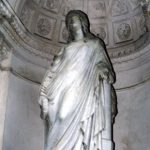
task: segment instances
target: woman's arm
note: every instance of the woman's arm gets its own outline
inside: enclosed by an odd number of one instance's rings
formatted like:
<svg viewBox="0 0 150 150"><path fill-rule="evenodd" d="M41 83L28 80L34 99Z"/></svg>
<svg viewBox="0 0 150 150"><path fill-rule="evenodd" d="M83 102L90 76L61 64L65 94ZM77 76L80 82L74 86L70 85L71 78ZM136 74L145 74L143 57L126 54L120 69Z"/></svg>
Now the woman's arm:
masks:
<svg viewBox="0 0 150 150"><path fill-rule="evenodd" d="M48 113L49 103L49 99L47 97L47 89L48 87L51 83L55 76L55 72L56 72L62 58L63 53L63 49L54 57L53 62L51 66L46 73L43 79L42 83L40 87L40 96L38 101L41 109L41 117L42 119L46 119L46 117Z"/></svg>
<svg viewBox="0 0 150 150"><path fill-rule="evenodd" d="M40 94L41 96L45 96L46 98L47 92L46 94L47 88L51 82L52 80L55 76L55 74L60 64L60 62L63 56L64 48L62 49L61 50L58 54L54 56L52 65L51 66L46 73L43 79L40 90Z"/></svg>
<svg viewBox="0 0 150 150"><path fill-rule="evenodd" d="M111 85L112 84L115 82L115 75L112 65L106 52L106 48L105 43L101 40L99 38L98 43L99 56L100 54L99 59L99 63L97 65L100 75L101 78L108 81Z"/></svg>

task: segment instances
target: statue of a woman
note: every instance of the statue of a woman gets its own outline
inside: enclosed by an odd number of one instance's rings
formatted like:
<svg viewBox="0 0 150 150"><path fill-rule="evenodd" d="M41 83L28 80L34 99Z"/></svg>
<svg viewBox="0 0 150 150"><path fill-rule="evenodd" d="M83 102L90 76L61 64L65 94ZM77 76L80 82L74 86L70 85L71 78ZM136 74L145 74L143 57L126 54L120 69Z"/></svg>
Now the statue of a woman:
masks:
<svg viewBox="0 0 150 150"><path fill-rule="evenodd" d="M45 121L46 129L46 133L45 150L102 150L102 132L105 128L105 121L106 123L104 107L105 103L104 98L105 92L103 86L104 80L110 84L114 83L114 73L105 50L105 46L103 41L89 32L89 23L87 15L81 11L77 10L73 10L68 13L66 17L66 25L69 32L69 42L60 52L54 59L53 63L51 67L46 74L41 86L41 90L39 102L42 110L42 117Z"/></svg>

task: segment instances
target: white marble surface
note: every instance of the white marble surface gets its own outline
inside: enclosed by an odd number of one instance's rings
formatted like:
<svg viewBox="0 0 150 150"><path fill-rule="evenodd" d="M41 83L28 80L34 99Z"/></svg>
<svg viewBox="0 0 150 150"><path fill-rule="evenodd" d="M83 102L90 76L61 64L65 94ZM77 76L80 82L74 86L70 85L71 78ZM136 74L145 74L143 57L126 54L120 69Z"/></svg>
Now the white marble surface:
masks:
<svg viewBox="0 0 150 150"><path fill-rule="evenodd" d="M8 89L9 73L10 72L4 72L0 71L0 150L2 150L3 137L4 131L5 114L6 112L6 102Z"/></svg>
<svg viewBox="0 0 150 150"><path fill-rule="evenodd" d="M131 88L120 91L117 92L118 100L118 113L114 127L114 140L116 145L116 149L114 150L149 150L150 134L150 81L147 81L146 83L139 85L136 87Z"/></svg>
<svg viewBox="0 0 150 150"><path fill-rule="evenodd" d="M37 102L38 92L39 85L33 83L29 81L19 78L22 76L31 80L41 81L44 75L45 69L48 65L48 61L38 55L30 52L34 47L41 50L42 54L46 55L48 54L43 54L47 51L51 51L53 47L48 46L50 41L44 40L40 38L38 40L33 36L27 40L23 37L23 38L16 36L16 32L8 32L2 30L8 42L11 46L14 54L12 62L12 66L20 77L16 77L12 75L8 78L8 72L0 72L0 146L3 146L3 150L42 150L43 144L43 125L41 120L39 116L39 107ZM114 127L114 141L116 145L116 150L149 150L150 132L150 88L150 80L149 82L150 74L150 46L141 49L141 51L136 52L136 49L134 53L125 57L118 57L114 62L114 66L117 76L117 82L115 86L117 90L118 102L118 113ZM8 0L12 8L16 9L20 0ZM113 36L113 32L109 32L110 41L109 45L114 45ZM137 29L133 22L133 27L135 27L134 32L135 33L134 38L137 38L136 34L138 34ZM124 20L122 15L118 17L120 21ZM130 51L130 47L125 50L122 49L123 52ZM135 20L130 13L128 16ZM21 0L22 6L24 6L23 2L26 0ZM4 146L2 143L3 141L3 132L4 134ZM113 31L113 26L110 26L111 31ZM7 109L6 106L6 95L7 97ZM5 133L4 130L4 120L5 122ZM32 47L27 46L32 43ZM9 83L9 88L7 91L7 87ZM136 12L136 8L132 10ZM5 117L5 110L6 112L6 120ZM33 24L33 28L36 26ZM59 40L57 38L53 40ZM30 42L32 38L33 42ZM119 44L121 47L122 43ZM8 84L8 79L10 81Z"/></svg>
<svg viewBox="0 0 150 150"><path fill-rule="evenodd" d="M44 136L43 138L44 132L43 127L43 123L39 116L40 116L40 110L37 102L39 86L30 82L25 82L27 81L18 78L13 75L10 76L10 81L8 90L7 105L4 136L3 150L42 150L43 146L43 142Z"/></svg>

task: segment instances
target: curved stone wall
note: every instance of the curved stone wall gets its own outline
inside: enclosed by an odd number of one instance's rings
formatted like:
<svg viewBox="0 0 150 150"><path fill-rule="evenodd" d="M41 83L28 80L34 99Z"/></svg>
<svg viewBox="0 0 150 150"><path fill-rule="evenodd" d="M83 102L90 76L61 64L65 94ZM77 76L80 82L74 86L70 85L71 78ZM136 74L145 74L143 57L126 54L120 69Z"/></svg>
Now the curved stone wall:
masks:
<svg viewBox="0 0 150 150"><path fill-rule="evenodd" d="M105 40L117 76L116 81L115 88L117 92L118 102L118 113L114 127L114 140L116 144L116 150L149 150L148 141L150 137L149 126L149 116L150 98L149 94L150 66L150 44L149 33L145 34L145 25L142 11L138 0L88 0L81 1L77 0L60 1L56 0L32 0L28 1L24 0L6 0L10 2L13 9L6 3L5 7L0 1L0 12L3 16L0 29L0 35L2 34L0 41L0 75L3 81L0 87L2 91L0 99L2 106L0 118L1 122L0 131L0 145L1 145L4 133L4 140L3 149L7 150L10 149L20 150L33 149L41 149L43 146L43 125L39 115L39 107L37 102L39 86L46 70L50 64L53 57L65 43L67 38L67 33L64 24L65 15L71 8L77 8L85 11L90 16L90 20L92 23L91 30ZM4 130L4 119L5 121L5 133ZM3 82L5 78L7 82ZM20 127L23 127L22 131ZM37 143L37 141L42 141ZM8 57L9 61L7 62Z"/></svg>
<svg viewBox="0 0 150 150"><path fill-rule="evenodd" d="M42 40L45 39L51 43L51 47L55 49L54 45L60 46L66 43L67 35L67 31L65 25L65 16L69 10L76 9L82 10L87 13L90 19L91 26L91 30L94 34L98 36L104 40L107 46L108 50L113 51L118 50L116 51L121 51L121 47L124 46L132 47L134 47L131 53L137 49L131 44L141 37L146 31L145 20L139 0L106 0L108 1L102 0L40 0L25 0L20 2L20 5L18 6L17 13L23 23L29 31L37 36Z"/></svg>

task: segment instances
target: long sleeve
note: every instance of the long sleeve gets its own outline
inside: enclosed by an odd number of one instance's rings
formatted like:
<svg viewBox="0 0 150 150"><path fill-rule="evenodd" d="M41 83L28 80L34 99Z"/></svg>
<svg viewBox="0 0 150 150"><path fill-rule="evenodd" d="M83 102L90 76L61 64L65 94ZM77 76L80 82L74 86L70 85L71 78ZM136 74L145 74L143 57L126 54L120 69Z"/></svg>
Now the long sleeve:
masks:
<svg viewBox="0 0 150 150"><path fill-rule="evenodd" d="M54 57L53 62L51 66L46 73L43 79L40 89L40 96L45 96L46 98L47 94L47 88L51 82L52 80L55 76L55 72L56 72L61 60L63 56L64 49L65 48L61 49L59 53L55 56Z"/></svg>
<svg viewBox="0 0 150 150"><path fill-rule="evenodd" d="M40 96L45 96L46 98L46 92L47 88L51 81L53 77L53 74L50 69L46 72L46 73L40 88Z"/></svg>
<svg viewBox="0 0 150 150"><path fill-rule="evenodd" d="M108 72L109 76L111 79L112 80L111 83L112 85L115 81L115 75L112 65L106 52L106 47L103 41L99 40L98 41L98 49L100 54L99 61L97 65L98 69L102 72Z"/></svg>
<svg viewBox="0 0 150 150"><path fill-rule="evenodd" d="M115 82L115 73L114 71L111 63L108 56L107 55L106 51L106 47L104 43L102 41L98 41L100 42L100 47L101 47L100 51L101 53L101 57L99 63L97 65L99 70L100 70L105 72L106 70L109 74L109 78L111 78L111 80L110 84L112 84ZM112 107L111 105L112 117L112 124L114 121L115 117L117 113L117 99L115 91L113 86L111 85L111 101L112 105L111 103Z"/></svg>

